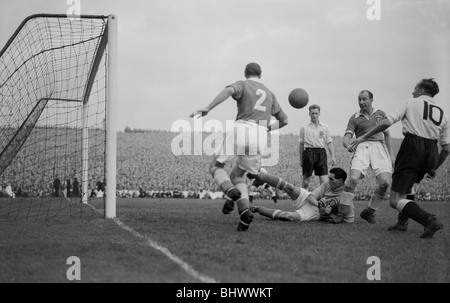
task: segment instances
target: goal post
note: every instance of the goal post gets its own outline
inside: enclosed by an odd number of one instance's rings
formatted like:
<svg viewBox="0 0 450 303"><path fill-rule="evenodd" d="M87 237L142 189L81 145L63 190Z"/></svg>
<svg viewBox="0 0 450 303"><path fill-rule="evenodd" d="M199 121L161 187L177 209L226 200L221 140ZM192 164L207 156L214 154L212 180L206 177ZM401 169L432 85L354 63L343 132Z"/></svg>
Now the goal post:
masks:
<svg viewBox="0 0 450 303"><path fill-rule="evenodd" d="M81 213L82 205L91 204L96 208L103 207L105 217L112 218L116 217L117 95L117 56L118 18L114 15L83 15L72 18L64 14L35 14L25 19L0 51L0 187L12 186L16 194L14 200L0 192L0 216L50 217L68 210L71 215ZM88 210L93 207L83 207Z"/></svg>
<svg viewBox="0 0 450 303"><path fill-rule="evenodd" d="M106 136L106 180L111 186L106 185L106 191L105 214L106 218L116 218L116 175L117 143L117 116L118 90L117 92L118 82L117 60L118 54L118 18L114 15L110 15L108 18L108 47L109 51L108 62L109 86L107 94L108 95L106 127L107 131Z"/></svg>

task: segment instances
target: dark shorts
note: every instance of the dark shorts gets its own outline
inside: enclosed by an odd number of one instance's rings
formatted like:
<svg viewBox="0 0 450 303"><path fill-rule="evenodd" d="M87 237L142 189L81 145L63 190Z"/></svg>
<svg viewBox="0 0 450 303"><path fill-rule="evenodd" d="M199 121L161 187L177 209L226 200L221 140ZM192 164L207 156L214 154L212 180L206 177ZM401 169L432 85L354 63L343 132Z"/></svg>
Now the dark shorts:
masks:
<svg viewBox="0 0 450 303"><path fill-rule="evenodd" d="M438 159L438 147L436 141L412 135L406 135L401 145L398 153L396 157L394 172L392 176L392 182L391 189L396 192L405 194L406 193L410 193L414 183L419 183L428 171L436 166Z"/></svg>
<svg viewBox="0 0 450 303"><path fill-rule="evenodd" d="M316 176L328 175L327 154L325 148L306 148L303 153L303 176L310 177L314 171Z"/></svg>

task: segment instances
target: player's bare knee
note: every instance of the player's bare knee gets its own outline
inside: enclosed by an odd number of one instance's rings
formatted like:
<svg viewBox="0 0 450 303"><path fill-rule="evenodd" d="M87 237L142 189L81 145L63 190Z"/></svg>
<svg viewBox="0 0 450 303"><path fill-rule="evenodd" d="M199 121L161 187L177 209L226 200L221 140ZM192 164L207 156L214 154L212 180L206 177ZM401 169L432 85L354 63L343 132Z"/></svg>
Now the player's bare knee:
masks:
<svg viewBox="0 0 450 303"><path fill-rule="evenodd" d="M357 184L359 180L359 178L350 178L348 184L349 182L350 187L355 188L356 188Z"/></svg>
<svg viewBox="0 0 450 303"><path fill-rule="evenodd" d="M390 200L389 203L390 207L397 210L397 206L398 202L394 200Z"/></svg>
<svg viewBox="0 0 450 303"><path fill-rule="evenodd" d="M232 170L230 174L230 179L233 184L245 183L243 176L238 173L234 170Z"/></svg>
<svg viewBox="0 0 450 303"><path fill-rule="evenodd" d="M397 210L398 204L398 200L397 196L391 193L390 197L389 198L389 204L391 208L392 206L392 208Z"/></svg>
<svg viewBox="0 0 450 303"><path fill-rule="evenodd" d="M293 221L294 219L290 212L286 212L284 211L280 213L279 213L277 217L278 220L283 221Z"/></svg>
<svg viewBox="0 0 450 303"><path fill-rule="evenodd" d="M287 220L290 221L297 221L301 219L299 218L297 213L293 212L288 212L287 216Z"/></svg>
<svg viewBox="0 0 450 303"><path fill-rule="evenodd" d="M386 180L382 180L379 185L378 188L379 193L383 195L384 197L384 195L387 191L390 185L390 182Z"/></svg>
<svg viewBox="0 0 450 303"><path fill-rule="evenodd" d="M358 181L358 179L354 178L348 178L348 179L345 185L347 191L348 190L354 191L357 185Z"/></svg>
<svg viewBox="0 0 450 303"><path fill-rule="evenodd" d="M209 171L212 176L214 176L214 172L218 169L218 167L212 164L211 164L209 168Z"/></svg>
<svg viewBox="0 0 450 303"><path fill-rule="evenodd" d="M244 183L245 185L245 183L244 179L240 176L232 176L234 175L230 176L230 179L233 184L236 185L240 183Z"/></svg>
<svg viewBox="0 0 450 303"><path fill-rule="evenodd" d="M379 187L374 191L374 195L378 198L382 200L385 198L386 194L388 188L380 187Z"/></svg>

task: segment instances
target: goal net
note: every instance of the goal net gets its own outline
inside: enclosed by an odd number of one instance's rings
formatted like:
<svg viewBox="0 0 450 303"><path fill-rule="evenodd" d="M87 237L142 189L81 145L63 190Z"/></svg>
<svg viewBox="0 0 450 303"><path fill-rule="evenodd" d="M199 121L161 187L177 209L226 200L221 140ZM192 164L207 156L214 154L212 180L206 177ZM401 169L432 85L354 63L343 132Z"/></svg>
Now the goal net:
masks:
<svg viewBox="0 0 450 303"><path fill-rule="evenodd" d="M112 32L110 22L116 16L81 16L76 19L61 15L32 15L25 19L7 42L0 54L0 218L28 219L33 218L51 218L55 216L89 216L94 214L94 209L103 208L107 198L115 199L115 161L110 169L106 160L115 156L115 151L107 152L112 145L107 140L115 140L114 136L108 135L109 131L115 133L112 124L111 84L110 73L113 68L108 38ZM115 203L112 213L115 217ZM114 178L108 179L114 173Z"/></svg>

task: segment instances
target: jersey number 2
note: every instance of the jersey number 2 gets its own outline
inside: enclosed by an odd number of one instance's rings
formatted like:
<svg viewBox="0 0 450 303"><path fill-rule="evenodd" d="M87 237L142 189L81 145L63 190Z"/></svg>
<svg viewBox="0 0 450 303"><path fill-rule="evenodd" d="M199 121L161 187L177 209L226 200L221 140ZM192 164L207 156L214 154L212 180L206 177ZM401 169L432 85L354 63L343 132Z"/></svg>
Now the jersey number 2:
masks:
<svg viewBox="0 0 450 303"><path fill-rule="evenodd" d="M260 96L260 97L255 104L254 109L257 110L265 112L266 110L266 106L262 106L261 104L266 100L266 97L267 95L265 91L260 89L257 89L256 91L256 95Z"/></svg>
<svg viewBox="0 0 450 303"><path fill-rule="evenodd" d="M424 101L424 105L423 120L429 120L433 122L436 126L438 126L442 123L443 115L443 110L439 107L435 105L431 104L427 103L429 102Z"/></svg>

